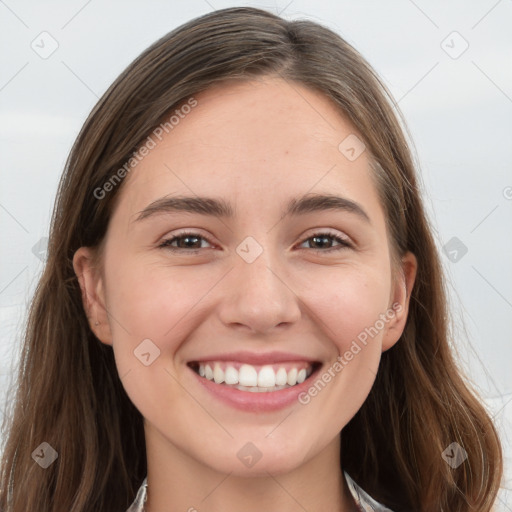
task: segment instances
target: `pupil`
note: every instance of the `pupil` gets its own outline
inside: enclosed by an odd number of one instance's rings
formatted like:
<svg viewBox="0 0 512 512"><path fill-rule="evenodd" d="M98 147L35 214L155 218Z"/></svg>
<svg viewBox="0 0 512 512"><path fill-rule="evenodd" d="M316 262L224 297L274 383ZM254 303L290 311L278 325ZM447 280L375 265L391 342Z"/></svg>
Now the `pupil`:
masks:
<svg viewBox="0 0 512 512"><path fill-rule="evenodd" d="M194 240L197 241L198 239L198 237L184 236L180 238L182 239L181 240L185 242L186 241ZM190 244L185 243L185 247L190 247Z"/></svg>
<svg viewBox="0 0 512 512"><path fill-rule="evenodd" d="M315 246L317 242L315 241L319 240L324 241L324 242L330 238L326 236L324 236L320 237L316 236L314 237L313 238L315 244Z"/></svg>

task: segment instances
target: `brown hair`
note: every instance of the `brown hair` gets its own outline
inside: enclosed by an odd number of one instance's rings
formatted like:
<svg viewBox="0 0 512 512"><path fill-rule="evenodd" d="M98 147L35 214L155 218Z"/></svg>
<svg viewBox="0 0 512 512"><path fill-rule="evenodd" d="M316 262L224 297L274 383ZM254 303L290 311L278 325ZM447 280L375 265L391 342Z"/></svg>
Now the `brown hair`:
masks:
<svg viewBox="0 0 512 512"><path fill-rule="evenodd" d="M351 45L329 29L307 20L287 21L268 12L253 8L228 8L192 20L161 38L131 63L104 94L87 119L71 151L60 184L52 218L47 262L31 305L19 369L15 407L9 421L2 463L0 507L1 512L124 511L131 503L147 469L142 416L127 397L117 372L112 348L97 341L88 324L71 258L80 246L100 246L123 182L98 200L94 193L128 160L166 114L190 96L226 80L249 80L273 74L323 93L357 127L372 158L372 167L387 220L389 234L395 257L411 250L419 263L406 326L399 342L383 354L375 383L364 405L342 431L342 466L365 491L395 511L490 511L502 477L501 445L489 415L455 363L450 347L450 329L445 286L441 265L423 205L411 153L399 122L401 115L393 99L372 68ZM57 451L59 459L45 470L35 463L30 454L44 441ZM468 454L467 460L454 470L442 459L441 452L454 441L460 444Z"/></svg>

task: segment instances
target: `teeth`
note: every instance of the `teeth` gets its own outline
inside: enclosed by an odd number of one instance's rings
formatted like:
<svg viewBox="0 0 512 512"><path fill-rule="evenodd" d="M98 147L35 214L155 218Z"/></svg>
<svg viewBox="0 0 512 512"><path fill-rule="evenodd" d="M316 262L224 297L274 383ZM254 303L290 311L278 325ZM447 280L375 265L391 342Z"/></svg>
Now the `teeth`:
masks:
<svg viewBox="0 0 512 512"><path fill-rule="evenodd" d="M251 365L245 364L240 365L238 370L233 364L222 364L219 362L213 362L208 364L200 363L197 372L200 376L205 378L218 384L223 384L234 387L241 390L253 392L262 392L275 391L296 385L302 383L312 372L312 367L304 368L304 364L297 364L298 367L291 367L288 371L282 366L277 366L265 365L257 368Z"/></svg>
<svg viewBox="0 0 512 512"><path fill-rule="evenodd" d="M258 374L255 368L249 365L245 364L240 367L239 374L239 384L245 386L258 386Z"/></svg>
<svg viewBox="0 0 512 512"><path fill-rule="evenodd" d="M271 366L263 366L258 373L257 384L260 387L274 387L276 383L276 376L274 371Z"/></svg>
<svg viewBox="0 0 512 512"><path fill-rule="evenodd" d="M287 379L288 375L285 369L281 367L276 374L275 380L276 386L283 386L287 383Z"/></svg>
<svg viewBox="0 0 512 512"><path fill-rule="evenodd" d="M225 383L231 385L238 384L239 380L239 373L236 369L231 366L226 367L225 376Z"/></svg>
<svg viewBox="0 0 512 512"><path fill-rule="evenodd" d="M223 382L224 382L224 373L219 364L218 363L214 365L213 376L215 383L219 384Z"/></svg>
<svg viewBox="0 0 512 512"><path fill-rule="evenodd" d="M287 381L288 385L292 386L296 384L297 382L297 376L298 372L296 368L293 368L288 372L287 377Z"/></svg>

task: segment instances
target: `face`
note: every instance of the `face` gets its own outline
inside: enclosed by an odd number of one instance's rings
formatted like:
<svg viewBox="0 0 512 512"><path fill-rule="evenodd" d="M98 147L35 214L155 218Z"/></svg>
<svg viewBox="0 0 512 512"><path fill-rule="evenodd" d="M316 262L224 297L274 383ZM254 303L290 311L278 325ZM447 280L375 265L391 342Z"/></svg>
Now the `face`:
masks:
<svg viewBox="0 0 512 512"><path fill-rule="evenodd" d="M92 249L82 248L75 254L74 267L87 298L85 304L94 332L101 342L111 345L122 382L130 399L144 416L147 442L169 454L179 453L215 470L242 475L287 472L319 455L335 443L342 429L363 404L374 382L382 352L397 342L405 325L409 294L415 277L415 258L409 253L403 260L403 275L392 272L385 216L370 174L367 150L357 157L341 143L347 136L358 153L357 131L325 97L302 86L270 77L248 83L217 86L196 96L197 105L179 121L128 175L106 233L101 272L91 267ZM200 197L212 199L196 212ZM227 207L221 216L214 200ZM339 200L321 201L323 195L336 196ZM187 196L193 200L172 201Z"/></svg>

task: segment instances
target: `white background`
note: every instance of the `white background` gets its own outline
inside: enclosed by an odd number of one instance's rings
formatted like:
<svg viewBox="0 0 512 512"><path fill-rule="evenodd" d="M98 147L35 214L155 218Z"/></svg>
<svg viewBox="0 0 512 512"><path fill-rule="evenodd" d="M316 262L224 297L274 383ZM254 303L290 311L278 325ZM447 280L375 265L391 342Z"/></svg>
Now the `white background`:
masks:
<svg viewBox="0 0 512 512"><path fill-rule="evenodd" d="M512 2L508 0L472 1L370 1L286 0L281 2L177 1L30 1L0 0L0 147L1 161L0 222L2 238L0 249L0 404L2 410L11 395L6 392L14 369L28 304L44 263L31 250L46 235L58 182L73 140L96 101L116 77L142 50L178 25L213 10L240 5L259 6L290 19L307 18L330 27L358 49L381 76L397 100L412 133L427 195L426 202L449 283L459 360L482 395L501 432L506 451L506 476L503 487L512 489L512 380L511 373L512 349L512 168ZM441 250L454 236L467 247L467 252L454 263ZM50 48L50 36L39 36L46 30L59 45L55 52L44 60L32 47L46 37L46 49ZM512 491L502 490L496 510L512 511Z"/></svg>

